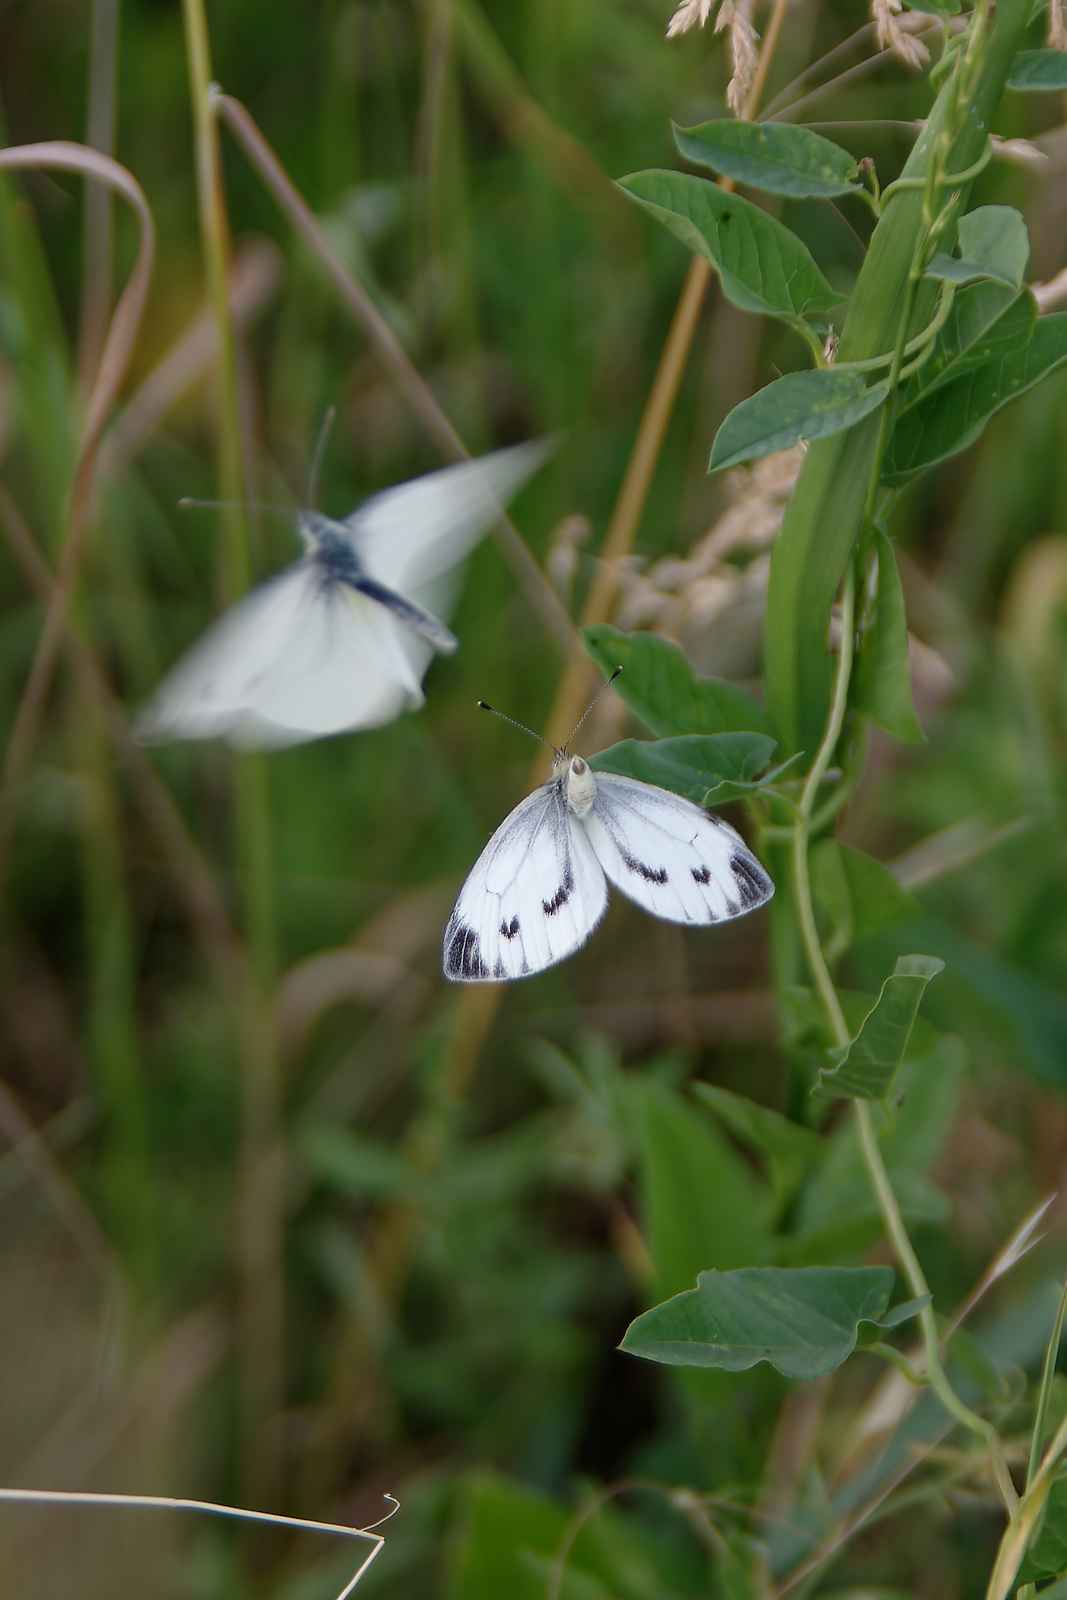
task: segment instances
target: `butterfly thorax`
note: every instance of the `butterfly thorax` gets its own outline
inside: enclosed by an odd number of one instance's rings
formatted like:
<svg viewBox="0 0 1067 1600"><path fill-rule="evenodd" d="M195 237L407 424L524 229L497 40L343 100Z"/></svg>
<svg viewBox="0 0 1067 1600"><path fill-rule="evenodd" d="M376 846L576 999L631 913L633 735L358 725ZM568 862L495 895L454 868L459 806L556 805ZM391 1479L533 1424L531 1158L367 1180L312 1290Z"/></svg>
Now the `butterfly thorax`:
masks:
<svg viewBox="0 0 1067 1600"><path fill-rule="evenodd" d="M583 758L562 753L557 756L553 766L553 775L562 785L568 807L580 820L589 813L595 799L597 786L594 773Z"/></svg>
<svg viewBox="0 0 1067 1600"><path fill-rule="evenodd" d="M351 532L347 527L314 510L302 510L299 514L298 527L306 552L323 570L325 575L334 580L353 584L365 575L365 570L353 547Z"/></svg>

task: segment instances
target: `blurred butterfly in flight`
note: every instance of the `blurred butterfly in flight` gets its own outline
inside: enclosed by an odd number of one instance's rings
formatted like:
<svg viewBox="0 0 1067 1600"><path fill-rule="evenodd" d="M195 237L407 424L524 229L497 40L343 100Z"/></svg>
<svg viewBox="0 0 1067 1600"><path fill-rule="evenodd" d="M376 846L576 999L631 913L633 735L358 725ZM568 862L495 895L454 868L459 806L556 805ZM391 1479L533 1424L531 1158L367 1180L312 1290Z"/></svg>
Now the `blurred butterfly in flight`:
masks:
<svg viewBox="0 0 1067 1600"><path fill-rule="evenodd" d="M435 651L453 652L459 643L442 620L455 600L460 564L500 514L500 508L547 458L551 444L526 443L437 471L377 494L339 522L309 508L294 513L304 552L301 558L250 592L215 623L166 676L136 723L136 733L146 743L218 737L243 748L278 748L331 735L379 726L423 705L422 678Z"/></svg>
<svg viewBox="0 0 1067 1600"><path fill-rule="evenodd" d="M725 822L678 795L627 777L593 770L583 758L566 753L578 727L561 750L556 750L551 778L520 803L494 833L462 887L444 934L443 965L447 978L467 982L508 980L538 973L572 955L585 943L607 910L609 881L651 914L680 924L704 925L741 916L766 903L774 893L773 882L737 832Z"/></svg>

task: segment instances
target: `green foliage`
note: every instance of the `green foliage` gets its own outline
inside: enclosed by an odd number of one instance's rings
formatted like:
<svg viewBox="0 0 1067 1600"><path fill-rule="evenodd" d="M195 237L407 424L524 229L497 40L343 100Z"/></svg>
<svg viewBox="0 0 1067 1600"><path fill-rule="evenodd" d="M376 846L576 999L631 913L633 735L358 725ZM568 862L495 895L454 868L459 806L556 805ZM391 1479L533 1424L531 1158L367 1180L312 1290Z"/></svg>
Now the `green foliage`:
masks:
<svg viewBox="0 0 1067 1600"><path fill-rule="evenodd" d="M788 1377L811 1379L835 1370L855 1349L860 1321L878 1322L886 1309L895 1278L891 1267L858 1268L757 1268L726 1272L712 1270L699 1273L697 1288L678 1295L638 1317L629 1327L620 1347L632 1354L669 1365L718 1368L739 1373L764 1360Z"/></svg>
<svg viewBox="0 0 1067 1600"><path fill-rule="evenodd" d="M782 124L758 124L729 119L707 122L692 128L674 128L675 141L681 154L694 164L706 166L736 182L771 193L793 198L828 198L864 190L857 180L857 166L848 152L809 129Z"/></svg>
<svg viewBox="0 0 1067 1600"><path fill-rule="evenodd" d="M642 1131L641 1184L645 1225L660 1294L671 1295L691 1285L704 1268L734 1269L765 1258L770 1241L768 1208L749 1169L712 1120L677 1095L657 1084L645 1087L641 1110Z"/></svg>
<svg viewBox="0 0 1067 1600"><path fill-rule="evenodd" d="M745 796L760 788L755 777L767 766L776 741L758 733L725 733L705 736L687 735L655 741L624 740L589 759L594 770L612 772L664 787L704 805L719 804Z"/></svg>
<svg viewBox="0 0 1067 1600"><path fill-rule="evenodd" d="M981 366L972 367L957 377L942 379L933 395L922 391L907 401L896 419L886 455L882 476L887 485L903 485L923 471L973 444L993 416L1067 364L1067 313L1057 313L1038 319L1028 340L1020 348L996 353Z"/></svg>
<svg viewBox="0 0 1067 1600"><path fill-rule="evenodd" d="M1025 220L1015 208L999 206L979 207L961 218L958 229L959 259L937 252L926 268L926 275L952 283L963 284L979 278L1003 283L1017 291L1021 289L1030 249Z"/></svg>
<svg viewBox="0 0 1067 1600"><path fill-rule="evenodd" d="M857 706L888 733L906 744L922 743L925 739L912 699L909 642L904 599L893 546L884 530L876 527L872 539L876 573L873 616L863 632L857 654L852 695Z"/></svg>
<svg viewBox="0 0 1067 1600"><path fill-rule="evenodd" d="M837 1065L821 1072L818 1085L820 1091L844 1097L882 1100L891 1094L894 1080L903 1059L926 984L945 967L939 959L920 955L900 956L892 975L885 980L877 1003L864 1020L858 1033L848 1045L829 1052Z"/></svg>
<svg viewBox="0 0 1067 1600"><path fill-rule="evenodd" d="M832 964L854 943L915 916L919 905L886 868L869 856L836 839L824 839L810 851L809 866L812 891L816 909L828 926L829 936L824 941L827 958Z"/></svg>
<svg viewBox="0 0 1067 1600"><path fill-rule="evenodd" d="M713 471L789 448L801 441L828 437L850 428L883 405L890 389L887 381L868 386L862 374L846 368L830 368L787 374L736 407L721 425L713 444L709 469Z"/></svg>
<svg viewBox="0 0 1067 1600"><path fill-rule="evenodd" d="M810 313L831 310L842 298L829 285L800 238L751 203L695 176L665 171L636 173L619 181L619 186L690 248L705 256L717 271L726 297L743 310L797 320Z"/></svg>
<svg viewBox="0 0 1067 1600"><path fill-rule="evenodd" d="M583 628L583 637L592 657L608 676L620 664L623 670L616 689L631 711L659 738L685 734L713 734L754 730L767 735L774 733L764 710L752 697L725 680L697 676L683 652L673 642L653 634L639 633L625 634L605 623Z"/></svg>
<svg viewBox="0 0 1067 1600"><path fill-rule="evenodd" d="M943 1439L944 1406L925 1390L869 1456L852 1447L884 1413L869 1353L821 1397L787 1384L961 1303L1055 1170L1059 1098L1067 1084L1064 611L1063 315L1040 313L1024 277L1056 270L1056 177L1000 161L977 173L988 133L1047 135L1049 100L1020 95L994 125L1000 86L1064 89L1063 53L1015 50L1040 29L1027 4L997 0L963 109L949 79L982 25L953 35L929 85L879 57L860 91L801 54L810 36L836 48L858 19L827 0L805 29L784 28L768 83L786 85L785 120L748 123L720 115L730 64L712 28L664 39L670 7L402 1L212 12L212 73L249 106L310 208L471 450L558 433L557 456L513 509L519 533L575 618L586 608L608 524L622 594L613 619L584 629L588 651L644 731L593 760L711 804L732 800L778 885L772 914L702 931L654 924L624 904L566 968L469 1000L441 982L439 936L456 883L525 785L515 734L471 709L480 694L545 731L561 662L528 595L491 541L476 552L454 622L461 651L430 666L425 709L387 729L266 757L251 846L251 769L211 746L138 752L122 719L218 610L221 535L211 514L175 512L179 497L217 493L220 369L202 365L204 284L180 7L123 6L117 152L145 185L160 243L150 309L110 422L71 611L89 656L63 657L43 699L25 783L0 819L13 827L0 952L4 1003L0 1368L0 1481L121 1483L321 1514L328 1505L369 1507L385 1481L404 1501L361 1595L545 1596L570 1529L561 1600L763 1600L771 1592L982 1595L1000 1527L982 1437ZM225 219L235 244L244 465L256 499L299 504L324 407L339 405L318 502L332 514L439 462L440 443L389 376L318 258L225 131ZM89 281L125 280L130 219L116 208L113 264L86 238L79 182L0 179L2 407L0 717L12 728L42 630L40 553L57 569L85 415ZM0 1527L8 1587L122 1600L163 1569L206 1600L263 1588L285 1600L342 1588L308 1542L253 1548L195 1532L131 1534L130 1567L100 1522L58 1516L38 1540ZM1037 1254L1005 1274L950 1342L948 1377L1024 1457L1052 1293ZM5 15L5 143L84 135L89 36L56 0ZM884 1310L884 1223L844 1091L868 1099L881 1157L931 1291ZM687 361L678 344L679 237L719 274ZM803 789L826 732L850 561L856 584L855 662L820 782ZM1018 1580L1064 1589L1064 1507L1058 1482ZM671 117L711 118L674 136L684 158L786 202L772 214L693 175L623 172L670 159ZM778 537L790 460L707 481L708 444L717 468L811 440ZM265 576L297 553L289 523L264 516L248 550ZM652 1332L713 1373L611 1354ZM830 314L842 340L833 366L796 373L823 346ZM791 120L809 114L840 126L848 151ZM256 299L242 275L256 250L272 284ZM672 383L652 380L672 326ZM796 884L811 889L811 928L800 932ZM911 1027L919 995L939 960L946 968ZM844 1016L837 1028L812 950ZM801 1575L820 1546L835 1566Z"/></svg>
<svg viewBox="0 0 1067 1600"><path fill-rule="evenodd" d="M1015 59L1006 86L1011 89L1029 91L1064 91L1067 87L1067 61L1061 49L1044 49L1021 51Z"/></svg>

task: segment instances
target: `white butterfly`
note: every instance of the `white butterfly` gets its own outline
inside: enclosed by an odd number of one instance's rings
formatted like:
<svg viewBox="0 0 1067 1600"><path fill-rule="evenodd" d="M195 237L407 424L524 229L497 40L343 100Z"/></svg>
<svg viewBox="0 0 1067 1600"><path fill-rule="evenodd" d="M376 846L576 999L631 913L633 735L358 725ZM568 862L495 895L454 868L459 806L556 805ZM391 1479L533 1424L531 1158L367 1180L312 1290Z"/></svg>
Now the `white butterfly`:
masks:
<svg viewBox="0 0 1067 1600"><path fill-rule="evenodd" d="M209 629L163 680L135 727L144 741L221 737L237 747L278 748L342 732L379 726L424 703L421 682L434 651L452 652L459 642L440 619L455 599L459 565L496 519L502 506L546 458L552 446L529 442L417 478L373 497L341 522L306 508L295 513L304 556L252 591Z"/></svg>
<svg viewBox="0 0 1067 1600"><path fill-rule="evenodd" d="M566 745L555 757L551 779L524 799L496 830L464 884L445 930L443 949L444 973L452 981L502 981L538 973L571 955L584 944L601 919L608 905L608 881L653 915L679 923L708 924L744 915L770 900L775 886L734 828L680 796L628 777L593 771L583 758L566 754Z"/></svg>

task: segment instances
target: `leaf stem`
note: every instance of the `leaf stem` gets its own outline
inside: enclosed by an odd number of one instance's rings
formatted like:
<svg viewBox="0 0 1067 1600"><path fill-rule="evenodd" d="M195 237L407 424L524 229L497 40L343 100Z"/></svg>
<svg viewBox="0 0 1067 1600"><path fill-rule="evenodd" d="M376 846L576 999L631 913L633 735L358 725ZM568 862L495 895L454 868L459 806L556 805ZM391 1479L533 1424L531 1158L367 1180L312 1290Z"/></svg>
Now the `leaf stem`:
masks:
<svg viewBox="0 0 1067 1600"><path fill-rule="evenodd" d="M808 847L812 813L819 786L834 754L844 721L853 656L855 599L855 576L851 558L846 568L842 601L842 634L831 710L824 736L804 785L793 830L793 872L799 924L809 967L837 1045L847 1046L851 1036L823 955L814 916L808 867Z"/></svg>

